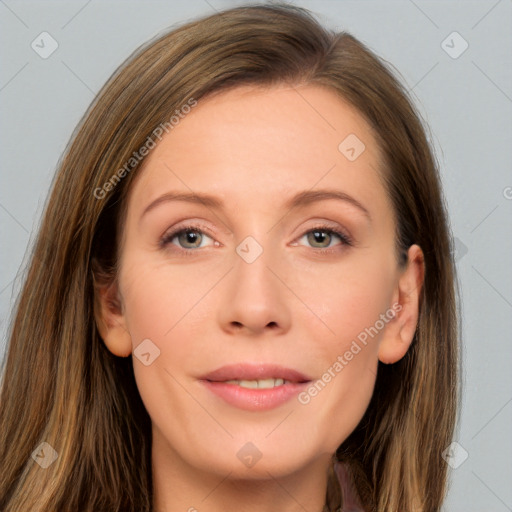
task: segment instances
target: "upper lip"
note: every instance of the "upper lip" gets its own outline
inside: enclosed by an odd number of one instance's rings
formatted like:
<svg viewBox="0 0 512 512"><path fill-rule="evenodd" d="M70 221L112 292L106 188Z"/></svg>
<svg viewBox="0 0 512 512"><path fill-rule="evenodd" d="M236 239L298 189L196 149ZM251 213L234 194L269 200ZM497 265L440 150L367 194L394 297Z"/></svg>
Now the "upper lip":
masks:
<svg viewBox="0 0 512 512"><path fill-rule="evenodd" d="M273 364L238 363L238 364L225 365L201 377L201 379L216 382L222 382L232 380L257 380L274 378L275 379L281 379L292 382L310 382L312 379L296 370Z"/></svg>

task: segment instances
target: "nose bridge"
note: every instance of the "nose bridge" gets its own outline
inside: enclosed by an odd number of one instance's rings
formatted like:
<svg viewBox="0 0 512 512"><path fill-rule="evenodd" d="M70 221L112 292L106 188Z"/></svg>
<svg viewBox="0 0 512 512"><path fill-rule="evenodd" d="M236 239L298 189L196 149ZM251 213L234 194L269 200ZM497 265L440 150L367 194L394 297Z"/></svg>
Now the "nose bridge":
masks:
<svg viewBox="0 0 512 512"><path fill-rule="evenodd" d="M255 301L260 301L264 300L263 295L267 300L271 300L270 294L280 293L276 286L276 278L270 270L275 265L274 258L276 251L270 249L269 244L270 237L260 235L255 236L251 235L246 236L235 248L236 256L234 263L235 266L234 271L236 284L236 288L240 290L244 293L249 291L249 296L252 296Z"/></svg>
<svg viewBox="0 0 512 512"><path fill-rule="evenodd" d="M250 235L244 238L236 247L236 252L241 259L247 264L250 265L259 259L267 260L267 256L260 258L264 252L266 252L262 244L264 243L267 247L268 250L268 245L267 238L265 238L265 242L260 243L254 236ZM261 241L262 236L259 236Z"/></svg>

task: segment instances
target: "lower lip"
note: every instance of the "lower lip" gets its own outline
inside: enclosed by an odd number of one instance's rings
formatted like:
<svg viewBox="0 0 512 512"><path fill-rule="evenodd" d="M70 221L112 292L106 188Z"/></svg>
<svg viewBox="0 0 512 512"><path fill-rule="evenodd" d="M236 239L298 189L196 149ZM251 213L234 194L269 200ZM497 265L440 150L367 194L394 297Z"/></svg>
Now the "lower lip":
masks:
<svg viewBox="0 0 512 512"><path fill-rule="evenodd" d="M206 380L200 381L212 392L223 399L228 403L241 409L252 411L263 411L275 408L285 403L295 396L307 387L310 382L298 383L289 383L266 389L255 389L245 388L235 384L228 384L224 382L214 382Z"/></svg>

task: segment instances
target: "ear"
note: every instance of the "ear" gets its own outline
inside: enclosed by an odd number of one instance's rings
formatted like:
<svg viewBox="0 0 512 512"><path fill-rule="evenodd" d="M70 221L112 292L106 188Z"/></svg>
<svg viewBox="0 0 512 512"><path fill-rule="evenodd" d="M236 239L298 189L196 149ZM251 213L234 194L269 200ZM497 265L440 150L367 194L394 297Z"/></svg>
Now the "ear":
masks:
<svg viewBox="0 0 512 512"><path fill-rule="evenodd" d="M115 355L121 357L126 357L131 355L132 351L132 340L127 328L118 290L117 280L111 284L98 286L95 290L95 303L94 312L96 324L101 337L109 350Z"/></svg>
<svg viewBox="0 0 512 512"><path fill-rule="evenodd" d="M424 264L424 256L420 247L414 243L409 249L407 266L400 276L394 296L393 304L398 304L393 309L398 312L393 320L388 323L383 337L379 346L378 357L381 362L388 364L397 362L405 355L413 340L418 321L421 289L423 285L425 271Z"/></svg>

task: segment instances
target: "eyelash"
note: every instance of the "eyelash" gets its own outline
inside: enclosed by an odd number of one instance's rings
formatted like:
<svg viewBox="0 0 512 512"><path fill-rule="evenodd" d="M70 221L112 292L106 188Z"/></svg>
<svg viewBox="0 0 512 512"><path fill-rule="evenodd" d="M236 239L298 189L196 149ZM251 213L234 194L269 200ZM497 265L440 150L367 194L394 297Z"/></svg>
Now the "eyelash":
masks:
<svg viewBox="0 0 512 512"><path fill-rule="evenodd" d="M163 235L159 242L160 248L167 249L173 239L178 235L187 231L193 231L210 236L203 226L195 224L190 224L174 230ZM320 231L328 234L337 236L341 240L342 245L351 246L353 245L353 241L351 237L329 225L321 224L314 227L304 232L299 238L300 239L305 235L315 231ZM198 249L185 249L177 246L176 250L179 252L183 252L186 256L195 256L193 253ZM323 254L333 253L337 250L333 248L312 248L317 252Z"/></svg>

